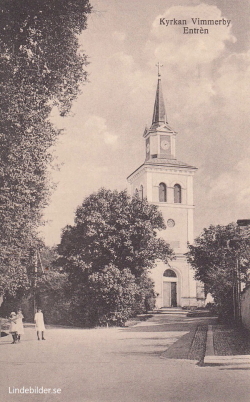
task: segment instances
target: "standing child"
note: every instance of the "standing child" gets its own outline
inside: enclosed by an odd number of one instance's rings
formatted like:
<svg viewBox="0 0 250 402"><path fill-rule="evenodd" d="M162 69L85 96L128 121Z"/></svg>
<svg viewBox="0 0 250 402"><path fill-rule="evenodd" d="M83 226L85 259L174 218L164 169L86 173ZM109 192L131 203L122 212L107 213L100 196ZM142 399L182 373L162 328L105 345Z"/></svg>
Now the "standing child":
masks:
<svg viewBox="0 0 250 402"><path fill-rule="evenodd" d="M11 312L9 319L10 323L10 326L9 331L12 335L13 340L12 344L15 344L17 341L17 316L15 312Z"/></svg>
<svg viewBox="0 0 250 402"><path fill-rule="evenodd" d="M25 334L24 333L23 320L24 317L22 313L21 309L18 309L17 314L17 321L16 319L17 325L17 339L19 343L20 341L21 335Z"/></svg>
<svg viewBox="0 0 250 402"><path fill-rule="evenodd" d="M41 309L39 307L36 313L34 318L36 330L37 332L37 337L39 341L40 339L39 333L41 332L42 338L42 340L45 340L44 335L45 328L43 314Z"/></svg>

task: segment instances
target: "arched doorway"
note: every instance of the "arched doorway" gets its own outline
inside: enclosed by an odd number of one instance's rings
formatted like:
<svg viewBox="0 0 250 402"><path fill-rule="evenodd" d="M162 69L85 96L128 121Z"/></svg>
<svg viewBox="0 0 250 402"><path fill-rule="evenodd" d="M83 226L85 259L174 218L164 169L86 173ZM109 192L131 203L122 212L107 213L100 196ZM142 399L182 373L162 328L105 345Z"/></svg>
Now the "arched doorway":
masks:
<svg viewBox="0 0 250 402"><path fill-rule="evenodd" d="M175 272L171 269L168 269L164 271L163 276L163 307L177 307L177 276Z"/></svg>

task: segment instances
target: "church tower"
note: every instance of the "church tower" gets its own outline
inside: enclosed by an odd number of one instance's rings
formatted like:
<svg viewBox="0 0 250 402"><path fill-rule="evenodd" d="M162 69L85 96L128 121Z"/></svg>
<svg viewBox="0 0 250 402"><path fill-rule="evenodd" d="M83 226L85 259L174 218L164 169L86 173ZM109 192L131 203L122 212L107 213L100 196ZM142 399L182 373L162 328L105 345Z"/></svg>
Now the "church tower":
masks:
<svg viewBox="0 0 250 402"><path fill-rule="evenodd" d="M169 125L166 113L162 90L160 73L158 63L158 78L152 123L150 129L146 128L143 135L145 142L145 162L127 178L131 188L131 194L147 198L148 202L157 205L162 212L167 228L159 233L160 237L164 238L174 250L176 258L167 265L161 261L157 261L157 266L151 273L155 286L155 290L158 295L157 300L157 307L186 307L203 305L204 297L200 283L194 279L194 271L187 262L185 254L188 250L186 245L193 242L193 216L194 212L193 191L193 178L197 168L182 162L176 159L176 133Z"/></svg>

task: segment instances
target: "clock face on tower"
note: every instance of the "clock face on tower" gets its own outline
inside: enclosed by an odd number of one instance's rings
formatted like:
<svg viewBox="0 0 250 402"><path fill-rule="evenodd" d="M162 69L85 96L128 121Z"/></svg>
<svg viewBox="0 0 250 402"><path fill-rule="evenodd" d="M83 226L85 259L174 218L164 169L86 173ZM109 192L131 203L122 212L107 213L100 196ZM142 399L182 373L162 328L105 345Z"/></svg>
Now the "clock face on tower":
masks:
<svg viewBox="0 0 250 402"><path fill-rule="evenodd" d="M164 139L164 140L161 141L161 147L164 151L165 150L169 149L170 145L168 141Z"/></svg>
<svg viewBox="0 0 250 402"><path fill-rule="evenodd" d="M170 140L171 142L170 136L165 136L161 135L160 138L160 153L166 154L170 154L171 143Z"/></svg>

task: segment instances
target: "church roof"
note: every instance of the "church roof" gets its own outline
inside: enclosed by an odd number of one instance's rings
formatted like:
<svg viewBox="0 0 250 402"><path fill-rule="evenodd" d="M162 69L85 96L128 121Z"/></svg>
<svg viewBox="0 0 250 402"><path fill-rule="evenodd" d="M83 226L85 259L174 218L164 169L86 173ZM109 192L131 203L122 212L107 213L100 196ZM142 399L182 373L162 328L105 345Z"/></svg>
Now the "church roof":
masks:
<svg viewBox="0 0 250 402"><path fill-rule="evenodd" d="M193 166L177 160L176 159L156 158L151 158L150 160L146 161L141 165L132 173L129 175L127 179L140 169L143 167L147 167L152 166L156 167L157 166L161 166L173 168L197 170L197 168Z"/></svg>
<svg viewBox="0 0 250 402"><path fill-rule="evenodd" d="M158 158L151 158L151 159L145 162L144 165L161 165L169 167L187 168L196 170L197 168L193 166L177 160L177 159Z"/></svg>
<svg viewBox="0 0 250 402"><path fill-rule="evenodd" d="M146 137L150 133L159 132L161 131L165 133L170 133L177 134L170 126L167 122L165 123L164 123L158 122L160 123L155 123L149 128L145 128L143 136Z"/></svg>

